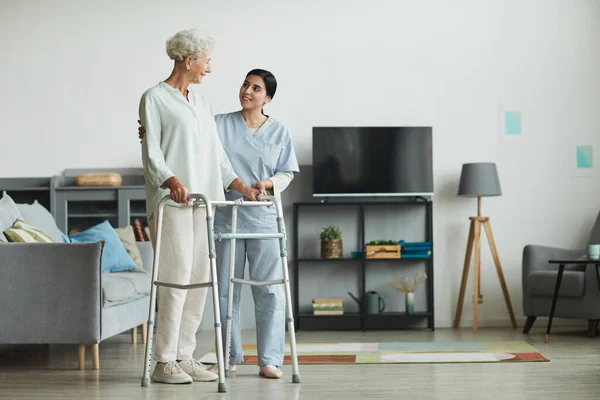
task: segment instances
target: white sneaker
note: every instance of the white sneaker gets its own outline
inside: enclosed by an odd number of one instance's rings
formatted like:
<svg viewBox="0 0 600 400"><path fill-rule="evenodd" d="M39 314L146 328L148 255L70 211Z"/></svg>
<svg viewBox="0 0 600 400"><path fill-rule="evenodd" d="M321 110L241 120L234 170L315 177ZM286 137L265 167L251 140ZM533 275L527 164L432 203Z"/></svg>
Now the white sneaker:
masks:
<svg viewBox="0 0 600 400"><path fill-rule="evenodd" d="M210 371L218 375L218 364L212 364L208 369L208 371ZM236 373L236 364L230 364L229 367L229 369L231 373Z"/></svg>
<svg viewBox="0 0 600 400"><path fill-rule="evenodd" d="M189 375L194 381L203 382L207 382L214 381L218 379L218 375L208 370L207 370L206 366L201 363L197 360L182 360L179 365L183 371Z"/></svg>
<svg viewBox="0 0 600 400"><path fill-rule="evenodd" d="M271 365L267 365L265 366L261 366L259 370L259 375L267 378L274 379L278 379L282 377L283 376L283 372L276 366Z"/></svg>
<svg viewBox="0 0 600 400"><path fill-rule="evenodd" d="M159 362L156 365L156 366L152 375L152 380L156 382L166 383L171 384L183 384L192 383L193 381L192 377L182 370L179 365L176 361L171 361L167 363Z"/></svg>

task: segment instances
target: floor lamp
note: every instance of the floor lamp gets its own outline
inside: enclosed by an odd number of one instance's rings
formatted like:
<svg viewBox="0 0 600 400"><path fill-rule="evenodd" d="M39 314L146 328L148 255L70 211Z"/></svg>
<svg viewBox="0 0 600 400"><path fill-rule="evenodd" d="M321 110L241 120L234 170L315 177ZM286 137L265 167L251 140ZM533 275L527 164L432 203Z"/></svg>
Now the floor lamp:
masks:
<svg viewBox="0 0 600 400"><path fill-rule="evenodd" d="M473 319L473 331L477 332L478 305L482 298L480 294L480 269L481 247L480 239L482 226L485 231L491 251L512 324L513 328L517 329L517 325L509 295L488 217L481 217L481 197L498 196L502 194L496 166L496 163L463 163L458 192L458 196L477 197L477 217L470 217L470 226L465 257L461 285L453 328L459 327L472 254L474 250Z"/></svg>

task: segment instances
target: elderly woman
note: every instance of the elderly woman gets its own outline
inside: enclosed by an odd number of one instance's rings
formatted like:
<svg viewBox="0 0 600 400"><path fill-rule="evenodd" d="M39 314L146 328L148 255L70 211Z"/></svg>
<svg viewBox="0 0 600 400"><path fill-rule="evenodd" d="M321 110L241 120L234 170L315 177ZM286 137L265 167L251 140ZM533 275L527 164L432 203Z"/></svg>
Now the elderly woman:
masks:
<svg viewBox="0 0 600 400"><path fill-rule="evenodd" d="M210 59L215 40L198 30L186 30L177 33L166 42L166 53L175 62L170 76L144 92L139 105L140 121L147 131L142 144L142 157L145 176L146 207L151 235L155 241L157 205L167 193L175 204L165 207L163 220L159 280L181 284L204 282L210 280L209 257L206 224L206 211L202 208L186 207L188 192L202 193L212 200L225 200L224 192L232 189L253 200L259 191L243 184L235 173L219 139L215 122L209 106L201 96L188 88L190 84L200 84L204 77L211 72ZM196 346L195 335L202 319L207 289L182 290L160 287L158 294L158 309L155 356L157 364L152 375L153 381L173 384L215 380L219 377L192 357Z"/></svg>

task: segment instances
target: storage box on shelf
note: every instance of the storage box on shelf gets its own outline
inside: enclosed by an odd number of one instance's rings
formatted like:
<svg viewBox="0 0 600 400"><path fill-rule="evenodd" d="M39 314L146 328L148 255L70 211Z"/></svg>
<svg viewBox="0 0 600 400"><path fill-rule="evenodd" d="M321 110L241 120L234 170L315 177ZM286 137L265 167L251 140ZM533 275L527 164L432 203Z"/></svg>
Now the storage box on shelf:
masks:
<svg viewBox="0 0 600 400"><path fill-rule="evenodd" d="M434 330L433 264L432 249L432 203L430 199L411 198L405 199L378 201L359 201L295 202L293 212L294 238L294 307L296 311L295 323L298 330L352 330L399 329L417 327L425 327ZM300 302L303 291L303 280L300 276L304 270L314 271L321 265L327 265L333 268L345 268L343 275L347 278L346 283L355 272L359 293L366 293L374 288L372 282L386 278L385 266L421 266L429 277L424 285L425 298L416 306L417 310L412 315L400 310L404 307L388 307L393 310L369 315L366 309L361 303L357 312L345 311L340 315L316 315L304 301ZM336 211L354 209L357 215L356 232L343 232L354 240L344 239L345 254L341 258L331 259L320 258L307 246L303 245L301 251L300 240L306 240L307 235L298 235L303 223L308 224L309 218L300 218L300 213L307 209L327 208L327 218L334 218ZM374 240L374 232L386 225L385 230L397 230L392 223L385 218L379 218L376 224L383 224L373 227L366 214L381 207L389 207L394 214L407 212L407 207L419 208L423 216L421 230L424 235L422 242L410 242L400 241L395 245L386 244L394 253L385 253L383 257L370 258L368 252L373 249L367 246L366 235ZM346 292L349 288L337 287L328 287L326 292L313 293L324 297ZM417 244L429 247L426 251L418 247L418 253L411 253L412 248L404 255L404 245L412 246ZM398 232L393 237L401 237L402 233ZM356 240L355 248L350 244ZM390 237L389 233L381 236Z"/></svg>
<svg viewBox="0 0 600 400"><path fill-rule="evenodd" d="M373 241L366 244L365 251L365 256L372 259L377 258L388 259L401 258L401 246L397 244L388 243L384 244L377 241Z"/></svg>

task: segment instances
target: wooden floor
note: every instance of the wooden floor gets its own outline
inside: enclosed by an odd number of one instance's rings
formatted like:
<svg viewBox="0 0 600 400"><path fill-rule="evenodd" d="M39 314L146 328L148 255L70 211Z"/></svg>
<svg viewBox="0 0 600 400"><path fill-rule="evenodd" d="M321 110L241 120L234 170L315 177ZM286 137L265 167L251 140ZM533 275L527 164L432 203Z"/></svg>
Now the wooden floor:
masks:
<svg viewBox="0 0 600 400"><path fill-rule="evenodd" d="M526 340L552 361L544 363L482 364L344 365L301 365L302 384L291 384L291 367L285 366L283 380L270 380L259 378L255 365L238 367L237 376L228 380L228 393L218 393L216 383L195 383L191 385L169 385L154 383L148 389L140 386L144 353L143 344L131 345L131 335L121 335L100 344L100 370L78 371L77 366L77 346L0 346L0 398L46 399L50 398L73 399L245 399L447 399L545 399L598 399L600 395L600 338L587 338L585 328L556 328L548 344L544 344L544 330L539 327L526 336L517 331L502 328L482 329L475 336L470 329L439 329L435 331L367 332L298 332L297 337L300 342L329 341L338 342L399 341L423 341ZM198 357L214 346L214 339L210 331L201 331L198 336ZM244 342L254 342L254 332L244 332ZM87 354L87 367L91 369L91 356Z"/></svg>

